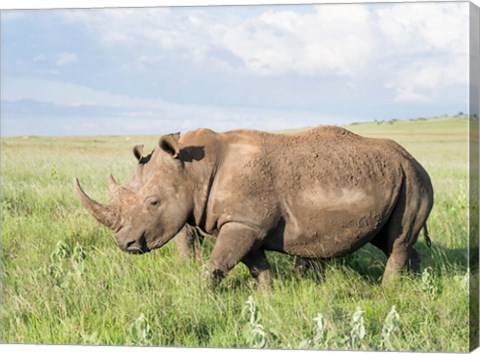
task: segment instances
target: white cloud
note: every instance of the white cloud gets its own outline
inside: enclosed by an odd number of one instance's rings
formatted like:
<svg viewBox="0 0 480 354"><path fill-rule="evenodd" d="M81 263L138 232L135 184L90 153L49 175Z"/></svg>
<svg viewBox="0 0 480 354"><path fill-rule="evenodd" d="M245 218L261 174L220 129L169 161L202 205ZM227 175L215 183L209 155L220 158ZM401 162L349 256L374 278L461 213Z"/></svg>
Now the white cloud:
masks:
<svg viewBox="0 0 480 354"><path fill-rule="evenodd" d="M432 5L428 3L417 4L397 4L377 11L379 28L384 38L385 43L382 47L385 53L385 61L396 64L388 69L394 74L385 82L385 87L394 90L394 100L400 102L432 102L438 91L450 86L460 84L468 84L468 9L465 3L456 4L450 3Z"/></svg>
<svg viewBox="0 0 480 354"><path fill-rule="evenodd" d="M469 17L467 3L417 3L403 4L395 4L376 11L378 18L378 27L386 38L389 44L387 48L391 54L417 53L422 54L428 52L433 54L448 52L455 53L464 52L469 49L467 44L468 36L468 29Z"/></svg>
<svg viewBox="0 0 480 354"><path fill-rule="evenodd" d="M213 34L213 38L222 46L243 60L246 67L252 72L262 75L279 75L291 73L303 75L354 75L367 64L374 50L374 40L370 25L370 14L366 7L362 6L338 5L325 5L312 8L312 12L276 11L268 11L258 16L246 19L241 19L234 24L218 24Z"/></svg>
<svg viewBox="0 0 480 354"><path fill-rule="evenodd" d="M67 12L68 21L81 21L96 34L105 45L139 46L150 50L135 60L139 66L160 60L168 53L197 62L207 62L209 66L222 70L248 70L251 74L265 76L288 75L315 75L348 77L353 86L361 80L369 80L373 77L384 76L384 88L392 91L394 101L431 101L437 88L468 82L466 66L468 58L468 3L405 3L379 6L357 4L345 5L324 5L312 6L310 11L295 11L278 7L248 16L231 13L221 15L210 13L205 9L126 9ZM226 50L238 58L243 68L214 53L215 48Z"/></svg>
<svg viewBox="0 0 480 354"><path fill-rule="evenodd" d="M248 70L255 74L264 75L275 75L289 73L305 74L352 75L367 64L375 48L368 8L362 5L325 5L311 8L312 12L302 12L271 10L259 15L251 16L215 16L204 10L179 11L166 9L156 9L108 10L91 12L85 11L76 11L68 14L68 20L81 22L93 30L105 45L149 45L159 48L158 52L166 51L178 51L187 53L190 58L197 62L210 60L218 62L219 58L213 58L211 52L214 48L221 48L228 51L240 59Z"/></svg>
<svg viewBox="0 0 480 354"><path fill-rule="evenodd" d="M75 62L79 59L78 58L77 54L73 53L66 52L62 52L57 56L56 65L59 66L63 66L74 63Z"/></svg>
<svg viewBox="0 0 480 354"><path fill-rule="evenodd" d="M455 57L437 57L427 58L420 63L411 67L406 67L399 71L390 81L386 83L386 87L394 89L396 101L423 101L425 102L432 101L438 91L447 87L458 84L467 84L469 79L467 62L466 58L460 56Z"/></svg>

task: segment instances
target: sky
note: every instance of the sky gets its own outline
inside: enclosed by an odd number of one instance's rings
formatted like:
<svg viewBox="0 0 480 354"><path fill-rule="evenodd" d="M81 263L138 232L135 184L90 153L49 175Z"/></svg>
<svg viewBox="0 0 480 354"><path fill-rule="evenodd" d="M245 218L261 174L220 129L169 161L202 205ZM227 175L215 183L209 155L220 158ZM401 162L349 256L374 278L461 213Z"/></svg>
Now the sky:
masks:
<svg viewBox="0 0 480 354"><path fill-rule="evenodd" d="M169 7L129 9L43 10L10 10L1 12L1 136L47 135L162 134L206 127L219 131L241 128L274 130L365 121L429 117L468 112L468 2L454 3L416 3L194 7Z"/></svg>

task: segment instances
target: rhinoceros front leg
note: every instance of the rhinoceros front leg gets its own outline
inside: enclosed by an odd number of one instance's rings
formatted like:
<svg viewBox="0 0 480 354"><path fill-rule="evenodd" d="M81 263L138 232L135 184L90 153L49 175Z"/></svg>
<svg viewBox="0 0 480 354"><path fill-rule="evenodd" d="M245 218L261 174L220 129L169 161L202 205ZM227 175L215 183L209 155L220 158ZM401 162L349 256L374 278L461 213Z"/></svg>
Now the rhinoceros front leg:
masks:
<svg viewBox="0 0 480 354"><path fill-rule="evenodd" d="M261 231L250 226L235 222L231 222L222 226L219 233L214 247L211 256L209 265L211 277L211 286L213 290L228 273L231 269L241 261L245 259L250 259L250 257L245 258L245 256L254 250L254 244L262 238ZM260 268L266 271L264 262ZM252 261L249 263L258 265L258 262Z"/></svg>
<svg viewBox="0 0 480 354"><path fill-rule="evenodd" d="M180 231L173 239L175 243L180 257L184 260L192 259L199 260L201 256L201 244L203 240L202 236L198 235L196 229L186 224Z"/></svg>

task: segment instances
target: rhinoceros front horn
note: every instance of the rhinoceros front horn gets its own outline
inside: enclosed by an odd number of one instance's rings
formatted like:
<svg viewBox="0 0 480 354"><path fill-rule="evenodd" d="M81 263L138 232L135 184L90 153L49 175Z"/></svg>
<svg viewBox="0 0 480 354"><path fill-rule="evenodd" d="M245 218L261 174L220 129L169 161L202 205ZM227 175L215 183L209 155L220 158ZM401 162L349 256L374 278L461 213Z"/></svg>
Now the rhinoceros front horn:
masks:
<svg viewBox="0 0 480 354"><path fill-rule="evenodd" d="M77 195L81 203L98 222L110 228L113 228L116 222L117 218L116 212L114 208L110 206L103 205L93 200L87 196L81 187L77 178L75 176L74 181L74 188Z"/></svg>

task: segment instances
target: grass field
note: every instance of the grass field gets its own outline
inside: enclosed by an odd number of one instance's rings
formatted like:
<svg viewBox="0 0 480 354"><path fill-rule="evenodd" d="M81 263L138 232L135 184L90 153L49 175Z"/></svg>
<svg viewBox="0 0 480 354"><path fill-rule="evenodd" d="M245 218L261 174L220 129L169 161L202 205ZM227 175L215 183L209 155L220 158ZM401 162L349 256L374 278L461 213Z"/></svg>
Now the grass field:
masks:
<svg viewBox="0 0 480 354"><path fill-rule="evenodd" d="M110 172L121 182L131 179L135 162L131 149L136 144L144 144L147 150L155 146L159 136L39 137L2 138L2 235L3 257L1 313L1 342L18 343L94 344L221 347L313 348L419 351L468 351L468 264L467 255L468 233L468 122L464 117L425 120L356 124L346 127L361 135L394 139L410 151L431 175L435 193L435 202L428 224L433 246L430 250L421 235L416 247L423 256L421 277L408 276L386 289L379 286L386 258L373 247L367 246L349 257L330 263L323 280L319 282L313 273L299 274L294 270L291 256L269 253L268 257L274 272L274 290L264 293L256 293L246 267L238 265L214 293L208 290L206 263L213 243L207 240L202 249L203 262L179 261L173 242L147 255L133 256L120 251L114 244L110 231L98 224L79 204L73 192L72 176L78 176L88 193L98 201L108 202L106 175Z"/></svg>

